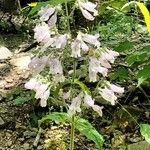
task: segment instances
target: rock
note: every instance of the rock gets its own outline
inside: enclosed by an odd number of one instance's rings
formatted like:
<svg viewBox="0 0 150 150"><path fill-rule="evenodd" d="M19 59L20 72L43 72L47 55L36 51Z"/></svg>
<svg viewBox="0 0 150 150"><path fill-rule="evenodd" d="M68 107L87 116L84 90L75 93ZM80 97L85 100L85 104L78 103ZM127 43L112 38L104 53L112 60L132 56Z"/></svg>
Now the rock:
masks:
<svg viewBox="0 0 150 150"><path fill-rule="evenodd" d="M142 141L140 142L128 145L127 148L127 150L150 150L150 144L149 143L145 141Z"/></svg>
<svg viewBox="0 0 150 150"><path fill-rule="evenodd" d="M25 150L29 150L30 148L30 147L29 143L24 143L23 145L23 149Z"/></svg>
<svg viewBox="0 0 150 150"><path fill-rule="evenodd" d="M0 60L7 59L11 57L12 57L12 52L7 48L3 46L1 46L0 49Z"/></svg>
<svg viewBox="0 0 150 150"><path fill-rule="evenodd" d="M43 148L43 146L39 145L37 148L37 150L42 150Z"/></svg>
<svg viewBox="0 0 150 150"><path fill-rule="evenodd" d="M19 68L20 69L28 69L28 65L31 61L31 56L23 54L22 55L18 55L11 59L10 62L11 64Z"/></svg>
<svg viewBox="0 0 150 150"><path fill-rule="evenodd" d="M4 120L0 117L0 126L3 126L5 124Z"/></svg>
<svg viewBox="0 0 150 150"><path fill-rule="evenodd" d="M25 138L35 137L36 136L36 132L30 131L25 131L23 134Z"/></svg>

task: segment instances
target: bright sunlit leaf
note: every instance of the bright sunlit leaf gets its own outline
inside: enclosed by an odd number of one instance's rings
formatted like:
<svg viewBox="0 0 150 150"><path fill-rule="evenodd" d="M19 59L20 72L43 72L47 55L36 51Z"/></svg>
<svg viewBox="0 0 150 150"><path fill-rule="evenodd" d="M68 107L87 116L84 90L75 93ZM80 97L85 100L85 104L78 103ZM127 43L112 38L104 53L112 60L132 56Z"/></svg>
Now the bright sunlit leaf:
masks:
<svg viewBox="0 0 150 150"><path fill-rule="evenodd" d="M131 4L136 4L139 8L144 17L145 22L147 27L148 32L150 32L150 14L148 10L144 4L145 3L142 3L133 1L128 3L127 3L121 8L123 9L130 5Z"/></svg>
<svg viewBox="0 0 150 150"><path fill-rule="evenodd" d="M27 4L29 5L27 6L33 7L37 6L37 2L32 2Z"/></svg>

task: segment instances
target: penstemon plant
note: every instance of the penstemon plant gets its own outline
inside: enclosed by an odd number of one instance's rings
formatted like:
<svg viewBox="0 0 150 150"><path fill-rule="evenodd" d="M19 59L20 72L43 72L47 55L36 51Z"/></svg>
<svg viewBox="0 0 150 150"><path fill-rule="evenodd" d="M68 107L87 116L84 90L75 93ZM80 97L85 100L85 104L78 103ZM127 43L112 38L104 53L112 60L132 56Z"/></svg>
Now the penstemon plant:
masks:
<svg viewBox="0 0 150 150"><path fill-rule="evenodd" d="M80 79L77 75L77 66L81 66L82 60L87 63L87 67L88 77L89 82L93 82L97 83L95 90L104 100L108 101L111 105L115 105L118 96L124 92L124 88L110 83L109 81L105 80L111 67L119 53L102 46L99 41L99 34L92 35L88 33L84 33L80 31L77 32L77 36L75 39L72 34L70 24L70 18L75 8L79 8L86 19L92 22L98 14L98 11L96 10L97 4L86 0L76 0L74 5L72 8L73 10L68 9L68 4L66 0L65 4L65 8L67 24L67 33L61 35L58 30L56 25L57 21L57 14L62 10L60 6L55 6L48 5L44 7L41 7L41 9L38 13L39 18L38 23L34 29L34 38L39 44L40 49L37 55L30 61L29 68L31 69L33 76L25 85L25 88L35 91L35 98L40 100L40 107L46 107L48 102L48 98L53 99L59 95L63 101L61 104L66 108L67 112L54 112L42 118L39 122L39 128L45 120L52 120L62 122L66 122L70 123L71 127L70 140L70 150L74 150L74 143L75 129L77 129L88 138L94 141L99 150L101 148L104 141L102 137L87 120L79 117L83 107L90 108L102 117L102 109L105 107L97 105L93 96L90 89L84 83L79 80ZM73 64L72 70L64 68L67 61ZM44 69L48 69L45 72ZM57 94L52 94L57 92Z"/></svg>

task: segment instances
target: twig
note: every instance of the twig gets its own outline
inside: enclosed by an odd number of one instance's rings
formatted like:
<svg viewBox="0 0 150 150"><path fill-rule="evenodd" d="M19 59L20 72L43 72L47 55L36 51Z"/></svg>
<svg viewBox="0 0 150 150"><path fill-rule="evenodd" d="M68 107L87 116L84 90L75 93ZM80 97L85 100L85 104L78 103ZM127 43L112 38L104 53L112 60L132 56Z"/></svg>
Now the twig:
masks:
<svg viewBox="0 0 150 150"><path fill-rule="evenodd" d="M39 130L33 144L34 147L37 147L38 143L39 142L42 131L42 128L39 128Z"/></svg>

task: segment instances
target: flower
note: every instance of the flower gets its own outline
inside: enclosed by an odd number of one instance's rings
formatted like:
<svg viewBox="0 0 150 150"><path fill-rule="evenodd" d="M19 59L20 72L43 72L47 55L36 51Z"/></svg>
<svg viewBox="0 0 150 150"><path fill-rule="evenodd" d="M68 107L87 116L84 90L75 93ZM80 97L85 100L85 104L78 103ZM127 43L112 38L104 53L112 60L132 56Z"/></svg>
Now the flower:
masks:
<svg viewBox="0 0 150 150"><path fill-rule="evenodd" d="M105 100L110 102L112 104L110 105L115 105L115 100L116 102L117 98L114 93L113 91L106 87L103 89L99 89L99 92L101 95Z"/></svg>
<svg viewBox="0 0 150 150"><path fill-rule="evenodd" d="M51 17L50 16L54 14L55 10L55 8L54 8L49 5L45 6L47 7L41 7L41 9L38 13L39 17L40 15L40 20L43 21L49 21L47 20Z"/></svg>
<svg viewBox="0 0 150 150"><path fill-rule="evenodd" d="M99 34L93 35L88 34L84 34L80 32L79 32L76 39L71 43L71 46L72 52L71 56L77 58L77 57L81 57L81 50L84 50L82 51L87 52L89 50L89 46L87 44L94 46L100 47L98 46L100 46L100 42L98 40Z"/></svg>
<svg viewBox="0 0 150 150"><path fill-rule="evenodd" d="M37 89L38 86L39 88L39 84L35 78L31 78L26 84L25 82L25 88L28 89L33 90Z"/></svg>
<svg viewBox="0 0 150 150"><path fill-rule="evenodd" d="M44 44L46 44L49 40L51 36L50 33L49 26L45 23L41 23L43 24L36 25L36 27L34 29L34 39L36 39L38 43L39 42L40 44L40 42Z"/></svg>
<svg viewBox="0 0 150 150"><path fill-rule="evenodd" d="M54 27L56 25L57 19L57 12L55 12L48 21L48 24L50 28Z"/></svg>
<svg viewBox="0 0 150 150"><path fill-rule="evenodd" d="M92 107L94 105L94 101L91 96L86 93L85 92L84 100L84 104L89 107Z"/></svg>
<svg viewBox="0 0 150 150"><path fill-rule="evenodd" d="M72 101L71 105L69 107L68 114L71 116L76 114L76 112L81 112L81 108L80 107L82 99L82 94L80 93L77 97L73 98Z"/></svg>
<svg viewBox="0 0 150 150"><path fill-rule="evenodd" d="M55 38L54 42L52 43L51 47L61 48L62 49L66 46L67 40L67 36L65 33L64 35L60 35L56 37Z"/></svg>
<svg viewBox="0 0 150 150"><path fill-rule="evenodd" d="M94 99L92 99L92 97L86 93L85 92L84 99L84 104L88 107L92 107L92 109L96 112L101 116L102 116L102 112L103 106L100 107L100 106L94 104Z"/></svg>
<svg viewBox="0 0 150 150"><path fill-rule="evenodd" d="M42 84L37 81L37 79L33 78L31 79L25 84L25 88L32 90L34 90L36 92L35 97L37 99L41 99L40 102L41 107L46 107L47 103L47 100L50 94L50 91L48 87L48 84Z"/></svg>
<svg viewBox="0 0 150 150"><path fill-rule="evenodd" d="M31 61L28 66L29 68L35 75L39 73L43 70L47 63L49 59L48 56L44 56L40 58L36 57L34 57Z"/></svg>
<svg viewBox="0 0 150 150"><path fill-rule="evenodd" d="M90 82L96 82L97 80L97 74L98 72L102 74L103 76L107 76L108 69L103 67L100 65L100 61L95 57L90 57L89 66L89 74Z"/></svg>
<svg viewBox="0 0 150 150"><path fill-rule="evenodd" d="M50 67L50 72L53 76L54 80L57 82L63 82L65 78L64 79L63 73L63 69L61 63L58 58L50 58L48 62L48 66Z"/></svg>
<svg viewBox="0 0 150 150"><path fill-rule="evenodd" d="M100 117L101 115L101 118L103 113L102 112L102 109L105 107L101 106L101 107L97 105L93 105L92 107L94 111L98 113Z"/></svg>
<svg viewBox="0 0 150 150"><path fill-rule="evenodd" d="M87 2L89 1L85 2L87 1L83 2L80 0L78 0L78 5L84 17L89 20L92 21L96 18L94 17L98 15L98 11L95 9L97 5L98 4L91 3L93 2Z"/></svg>
<svg viewBox="0 0 150 150"><path fill-rule="evenodd" d="M99 34L92 35L88 34L83 34L82 32L82 40L87 43L92 45L98 47L100 46L100 42L98 41L99 35Z"/></svg>
<svg viewBox="0 0 150 150"><path fill-rule="evenodd" d="M124 88L122 88L119 86L113 85L115 84L109 84L111 83L107 82L105 87L102 89L103 88L99 88L99 92L101 95L105 100L110 102L112 104L110 105L115 105L115 101L117 100L117 95L116 97L115 93L122 94L124 92Z"/></svg>

